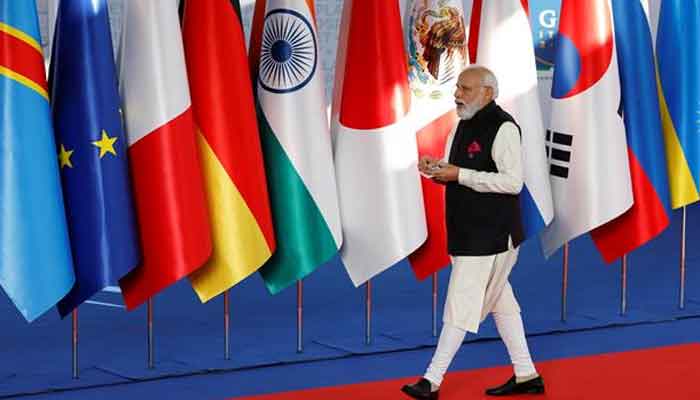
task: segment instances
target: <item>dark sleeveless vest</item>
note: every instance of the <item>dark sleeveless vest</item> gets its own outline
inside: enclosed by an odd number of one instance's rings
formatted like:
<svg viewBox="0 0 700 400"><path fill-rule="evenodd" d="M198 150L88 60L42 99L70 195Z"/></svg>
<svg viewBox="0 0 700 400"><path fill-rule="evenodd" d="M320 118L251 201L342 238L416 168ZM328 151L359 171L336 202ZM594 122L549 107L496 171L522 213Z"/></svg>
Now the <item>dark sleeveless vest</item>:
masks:
<svg viewBox="0 0 700 400"><path fill-rule="evenodd" d="M449 254L455 256L480 256L497 254L507 250L509 236L515 248L524 240L519 195L477 192L456 182L450 182L446 188L446 222ZM502 124L506 122L515 122L512 117L492 101L468 120L461 120L455 133L449 156L449 164L478 171L498 172L495 162L492 157L492 146L497 133Z"/></svg>

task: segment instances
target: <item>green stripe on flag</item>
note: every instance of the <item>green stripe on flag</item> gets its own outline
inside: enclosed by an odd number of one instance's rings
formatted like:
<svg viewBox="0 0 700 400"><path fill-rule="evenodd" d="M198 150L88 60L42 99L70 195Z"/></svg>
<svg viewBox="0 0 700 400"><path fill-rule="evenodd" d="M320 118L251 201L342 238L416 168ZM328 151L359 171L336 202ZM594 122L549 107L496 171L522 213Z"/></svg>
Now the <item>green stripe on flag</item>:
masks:
<svg viewBox="0 0 700 400"><path fill-rule="evenodd" d="M262 276L268 289L272 294L276 294L297 281L304 278L322 264L330 260L337 252L337 247L329 227L307 188L294 167L268 123L263 113L259 108L258 112L262 146L265 160L269 194L277 245L276 251L260 270Z"/></svg>

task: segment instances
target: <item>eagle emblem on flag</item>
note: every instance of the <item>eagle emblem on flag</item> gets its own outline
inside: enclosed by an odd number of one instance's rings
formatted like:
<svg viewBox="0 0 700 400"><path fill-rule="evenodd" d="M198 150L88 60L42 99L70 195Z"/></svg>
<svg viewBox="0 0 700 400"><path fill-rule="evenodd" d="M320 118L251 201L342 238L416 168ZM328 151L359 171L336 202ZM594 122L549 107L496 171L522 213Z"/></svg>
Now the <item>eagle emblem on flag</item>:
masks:
<svg viewBox="0 0 700 400"><path fill-rule="evenodd" d="M416 97L427 97L438 100L450 95L462 65L466 64L467 57L466 50L466 39L464 17L461 7L452 4L451 0L419 0L414 3L413 10L409 22L411 29L408 46L409 54L409 80L411 84L411 89Z"/></svg>

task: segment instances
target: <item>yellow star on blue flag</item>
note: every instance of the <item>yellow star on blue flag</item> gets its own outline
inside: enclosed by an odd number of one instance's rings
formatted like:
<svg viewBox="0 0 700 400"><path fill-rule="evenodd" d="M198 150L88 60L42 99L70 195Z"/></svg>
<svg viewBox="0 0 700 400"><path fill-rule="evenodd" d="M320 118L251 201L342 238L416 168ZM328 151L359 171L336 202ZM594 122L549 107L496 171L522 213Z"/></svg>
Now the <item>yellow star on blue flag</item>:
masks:
<svg viewBox="0 0 700 400"><path fill-rule="evenodd" d="M67 150L63 144L61 144L59 154L60 168L67 167L71 168L73 167L70 157L71 159L72 153L73 155L74 150Z"/></svg>
<svg viewBox="0 0 700 400"><path fill-rule="evenodd" d="M71 253L75 272L75 283L70 290L57 304L59 312L63 318L104 288L117 282L139 264L141 257L127 156L127 139L119 112L120 98L109 23L108 0L59 1L51 61L51 107L58 147L63 143L72 154L63 154L63 163L69 162L74 168L66 168L61 175L63 198L62 215L68 216L69 258ZM0 0L0 17L7 4L34 2Z"/></svg>
<svg viewBox="0 0 700 400"><path fill-rule="evenodd" d="M117 140L117 137L109 137L106 131L102 129L102 138L98 141L93 141L92 144L100 149L100 153L99 155L100 159L103 158L106 153L111 153L115 156L118 156L114 148L114 144Z"/></svg>

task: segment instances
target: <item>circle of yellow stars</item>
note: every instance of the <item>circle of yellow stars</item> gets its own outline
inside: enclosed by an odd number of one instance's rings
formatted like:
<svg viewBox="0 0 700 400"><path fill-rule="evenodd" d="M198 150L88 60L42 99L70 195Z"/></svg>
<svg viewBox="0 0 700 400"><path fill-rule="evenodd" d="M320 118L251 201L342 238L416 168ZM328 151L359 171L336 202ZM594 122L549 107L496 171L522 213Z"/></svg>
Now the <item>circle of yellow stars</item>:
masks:
<svg viewBox="0 0 700 400"><path fill-rule="evenodd" d="M100 140L94 141L91 144L99 149L99 158L102 159L107 154L111 152L116 158L117 154L114 148L114 145L118 139L117 137L110 137L104 129L101 132L101 136ZM59 156L60 168L63 169L64 167L73 168L71 157L74 152L72 149L66 149L64 145L60 144Z"/></svg>

